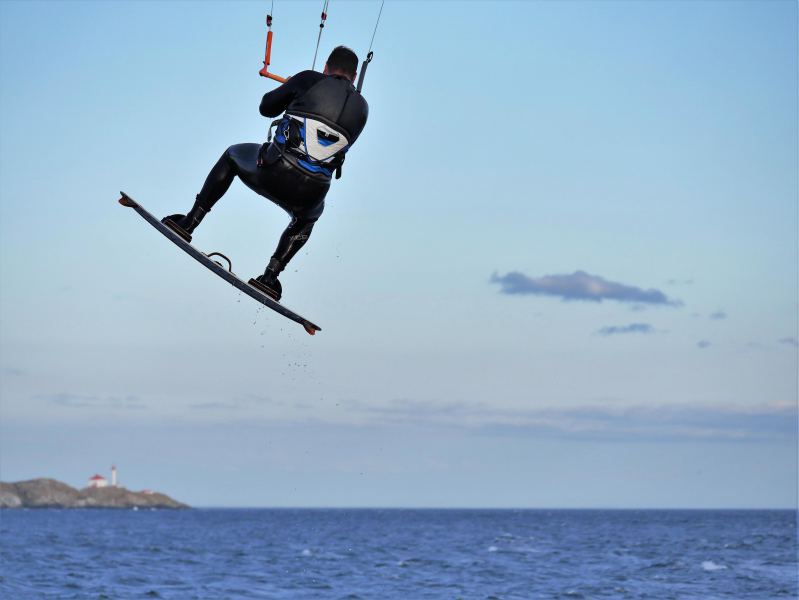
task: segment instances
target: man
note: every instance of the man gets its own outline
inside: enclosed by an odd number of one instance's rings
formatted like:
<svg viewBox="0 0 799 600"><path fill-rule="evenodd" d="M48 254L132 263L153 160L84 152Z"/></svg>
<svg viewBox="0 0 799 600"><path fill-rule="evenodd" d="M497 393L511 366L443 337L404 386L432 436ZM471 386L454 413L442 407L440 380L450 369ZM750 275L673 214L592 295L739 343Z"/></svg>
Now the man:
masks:
<svg viewBox="0 0 799 600"><path fill-rule="evenodd" d="M346 152L357 139L364 127L368 116L368 104L353 86L357 72L358 58L352 50L340 45L331 52L323 72L304 71L294 76L278 88L264 95L260 105L260 114L266 117L276 117L285 111L283 118L272 123L276 126L275 140L262 145L253 143L237 144L228 148L210 172L192 208L186 215L178 214L165 217L162 221L189 242L196 228L213 206L225 193L236 176L253 191L267 198L288 212L291 218L264 273L249 282L279 301L283 292L278 276L307 241L316 222L324 210L324 200L329 188L333 172L339 177Z"/></svg>

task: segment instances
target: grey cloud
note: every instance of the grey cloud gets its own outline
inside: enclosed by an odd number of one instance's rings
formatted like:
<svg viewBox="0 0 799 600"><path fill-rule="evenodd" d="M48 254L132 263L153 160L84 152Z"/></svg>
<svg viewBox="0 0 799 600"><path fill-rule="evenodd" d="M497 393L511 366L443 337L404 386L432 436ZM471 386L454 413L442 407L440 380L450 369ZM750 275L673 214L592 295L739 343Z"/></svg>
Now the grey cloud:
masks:
<svg viewBox="0 0 799 600"><path fill-rule="evenodd" d="M240 404L230 401L225 402L219 401L211 401L209 402L194 403L189 405L190 408L203 410L212 409L210 410L221 409L229 409L234 410L240 408Z"/></svg>
<svg viewBox="0 0 799 600"><path fill-rule="evenodd" d="M637 406L622 410L605 408L593 409L575 409L559 411L546 411L538 418L526 423L513 424L503 423L485 426L486 432L497 434L551 435L609 441L647 441L672 440L760 442L795 438L797 434L796 427L797 411L795 406L764 406L748 409L738 407L686 406L672 406L650 407Z"/></svg>
<svg viewBox="0 0 799 600"><path fill-rule="evenodd" d="M727 314L723 311L721 310L717 310L719 311L714 312L709 315L710 320L722 320L727 318Z"/></svg>
<svg viewBox="0 0 799 600"><path fill-rule="evenodd" d="M24 375L24 371L18 368L12 367L3 367L0 371L0 375L5 376L11 376L15 377Z"/></svg>
<svg viewBox="0 0 799 600"><path fill-rule="evenodd" d="M231 399L200 402L189 404L189 408L204 410L237 410L249 407L267 405L281 406L286 406L287 403L283 401L275 401L268 397L254 394L247 394L243 396L238 396Z"/></svg>
<svg viewBox="0 0 799 600"><path fill-rule="evenodd" d="M799 340L795 337L785 337L778 340L779 343L789 345L795 347L799 347Z"/></svg>
<svg viewBox="0 0 799 600"><path fill-rule="evenodd" d="M533 278L518 272L511 272L501 276L496 273L491 276L490 283L498 283L501 287L500 292L509 295L543 295L559 297L565 300L577 300L599 302L606 300L613 300L624 303L679 306L681 302L670 299L661 291L656 289L643 289L629 285L610 281L583 271L577 271L571 274L556 274Z"/></svg>
<svg viewBox="0 0 799 600"><path fill-rule="evenodd" d="M279 406L283 406L287 403L283 401L277 401L267 396L249 393L239 398L241 400L253 404L270 404Z"/></svg>
<svg viewBox="0 0 799 600"><path fill-rule="evenodd" d="M707 340L701 340L696 343L697 347L701 349L705 349L711 346L711 342Z"/></svg>
<svg viewBox="0 0 799 600"><path fill-rule="evenodd" d="M395 399L387 405L371 405L354 401L346 403L355 409L380 415L415 416L450 416L467 415L482 410L482 404L469 404L456 401L440 402L429 400Z"/></svg>
<svg viewBox="0 0 799 600"><path fill-rule="evenodd" d="M344 401L340 402L347 410L350 415L358 414L364 416L371 421L383 423L405 424L410 423L421 425L464 423L484 415L485 407L481 404L473 404L455 401L441 402L424 400L396 399L387 404L377 405L355 400Z"/></svg>
<svg viewBox="0 0 799 600"><path fill-rule="evenodd" d="M602 336L607 336L619 334L639 333L648 334L654 332L654 329L651 325L643 323L633 323L625 326L607 326L600 329L597 333Z"/></svg>
<svg viewBox="0 0 799 600"><path fill-rule="evenodd" d="M616 404L603 404L562 409L500 409L481 403L420 401L402 399L383 406L371 406L355 402L349 403L351 409L366 415L374 422L385 424L419 424L468 428L477 433L496 435L542 435L580 439L596 439L608 441L619 441L661 439L720 441L762 441L796 436L797 409L793 404L761 405L753 407L722 406L670 405L652 407L643 405L620 407Z"/></svg>
<svg viewBox="0 0 799 600"><path fill-rule="evenodd" d="M60 393L40 395L35 397L36 399L61 406L73 408L102 408L125 409L140 409L145 407L141 399L135 396L126 396L122 397L112 396L95 396L74 394L62 392Z"/></svg>

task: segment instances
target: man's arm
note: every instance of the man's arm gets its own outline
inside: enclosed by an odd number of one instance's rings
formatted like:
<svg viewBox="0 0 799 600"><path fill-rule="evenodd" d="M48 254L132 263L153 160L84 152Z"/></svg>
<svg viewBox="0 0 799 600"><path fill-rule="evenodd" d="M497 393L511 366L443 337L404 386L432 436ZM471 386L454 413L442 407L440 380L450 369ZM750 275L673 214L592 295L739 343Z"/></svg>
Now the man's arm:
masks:
<svg viewBox="0 0 799 600"><path fill-rule="evenodd" d="M321 74L314 71L304 71L288 79L288 81L272 91L265 94L262 99L259 109L261 115L267 117L275 117L284 112L289 105L296 97L309 89L311 85L317 81Z"/></svg>

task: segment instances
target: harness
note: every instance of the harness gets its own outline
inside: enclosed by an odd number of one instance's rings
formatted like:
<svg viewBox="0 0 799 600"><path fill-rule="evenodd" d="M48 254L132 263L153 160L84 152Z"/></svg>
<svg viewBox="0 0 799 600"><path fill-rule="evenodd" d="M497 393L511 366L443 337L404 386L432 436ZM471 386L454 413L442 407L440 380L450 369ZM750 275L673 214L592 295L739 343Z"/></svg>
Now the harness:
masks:
<svg viewBox="0 0 799 600"><path fill-rule="evenodd" d="M311 174L332 177L334 171L336 179L340 178L346 153L350 146L347 138L339 131L318 120L305 116L286 114L280 119L273 121L268 132L267 145L272 141L272 128L275 128L274 143L282 153L291 156L299 167Z"/></svg>

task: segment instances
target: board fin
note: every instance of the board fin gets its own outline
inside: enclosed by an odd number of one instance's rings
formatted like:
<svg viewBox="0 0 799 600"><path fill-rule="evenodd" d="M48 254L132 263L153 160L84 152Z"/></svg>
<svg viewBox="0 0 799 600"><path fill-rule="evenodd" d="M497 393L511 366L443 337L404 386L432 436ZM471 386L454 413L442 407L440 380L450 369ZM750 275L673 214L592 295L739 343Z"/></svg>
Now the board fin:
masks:
<svg viewBox="0 0 799 600"><path fill-rule="evenodd" d="M138 204L123 192L120 192L121 196L118 202L122 205L128 207L135 208Z"/></svg>

